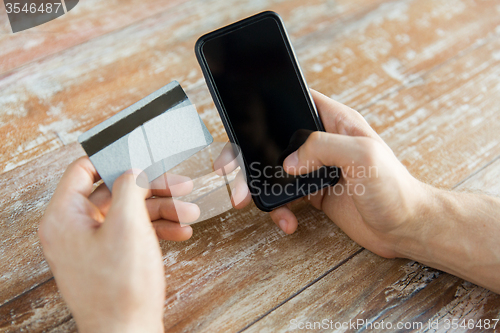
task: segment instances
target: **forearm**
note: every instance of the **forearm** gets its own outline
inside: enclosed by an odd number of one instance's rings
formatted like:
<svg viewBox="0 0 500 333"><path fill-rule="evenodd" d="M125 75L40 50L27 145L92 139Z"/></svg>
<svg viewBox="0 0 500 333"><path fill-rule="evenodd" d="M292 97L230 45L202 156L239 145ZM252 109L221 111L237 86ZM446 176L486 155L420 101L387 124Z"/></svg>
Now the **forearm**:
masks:
<svg viewBox="0 0 500 333"><path fill-rule="evenodd" d="M500 294L500 199L484 195L463 193L446 191L428 187L427 190L430 194L427 198L413 224L412 230L399 243L398 251L402 256L450 273L487 288Z"/></svg>

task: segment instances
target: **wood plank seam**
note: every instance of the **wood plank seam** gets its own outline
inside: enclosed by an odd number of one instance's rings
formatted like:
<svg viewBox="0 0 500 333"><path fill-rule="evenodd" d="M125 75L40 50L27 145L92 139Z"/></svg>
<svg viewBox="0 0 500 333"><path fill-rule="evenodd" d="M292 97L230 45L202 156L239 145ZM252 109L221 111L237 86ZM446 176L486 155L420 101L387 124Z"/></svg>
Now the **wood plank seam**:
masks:
<svg viewBox="0 0 500 333"><path fill-rule="evenodd" d="M490 166L500 159L500 155L495 156L492 160L481 167L477 170L473 172L462 180L460 181L451 188L453 190L457 188L468 180L470 179Z"/></svg>
<svg viewBox="0 0 500 333"><path fill-rule="evenodd" d="M54 279L54 278L52 275L51 277L33 286L29 289L9 299L2 304L0 305L0 309L4 307L5 306L7 306L15 301L32 292L38 288L44 285Z"/></svg>
<svg viewBox="0 0 500 333"><path fill-rule="evenodd" d="M68 318L55 325L48 328L48 330L49 332L59 327L61 327L73 319L72 313Z"/></svg>
<svg viewBox="0 0 500 333"><path fill-rule="evenodd" d="M54 131L55 134L57 138L60 142L63 145L61 146L66 146L66 145L71 143L66 142L63 139L60 134L59 131ZM14 167L13 171L15 169ZM59 147L58 149L60 149Z"/></svg>
<svg viewBox="0 0 500 333"><path fill-rule="evenodd" d="M319 276L291 295L274 307L267 311L256 319L247 325L242 329L238 333L243 332L248 329L255 324L280 307L312 286L328 275L333 272L340 267L365 250L363 247L351 255L343 260L339 263Z"/></svg>

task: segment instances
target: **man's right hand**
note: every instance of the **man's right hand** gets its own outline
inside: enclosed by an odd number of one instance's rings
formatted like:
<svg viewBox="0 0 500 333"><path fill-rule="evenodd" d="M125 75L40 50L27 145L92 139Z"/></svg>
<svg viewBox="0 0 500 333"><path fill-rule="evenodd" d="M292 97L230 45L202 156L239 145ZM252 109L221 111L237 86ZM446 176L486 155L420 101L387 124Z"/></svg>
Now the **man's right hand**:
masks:
<svg viewBox="0 0 500 333"><path fill-rule="evenodd" d="M368 124L358 112L315 91L311 92L327 132L313 132L300 148L285 159L284 168L288 173L296 175L310 172L322 166L339 166L342 171L342 176L338 184L313 194L307 198L315 208L320 209L350 237L360 245L384 257L393 257L398 256L396 249L400 240L414 228L414 218L428 198L430 187L416 180L399 161L388 146ZM272 219L280 225L286 225L285 232L295 231L297 220L288 207L281 207L271 213ZM280 221L284 219L286 223Z"/></svg>
<svg viewBox="0 0 500 333"><path fill-rule="evenodd" d="M322 166L339 166L342 171L342 177L338 184L310 195L306 199L316 208L322 210L357 243L373 252L385 257L394 257L398 255L396 248L403 233L411 232L415 228L412 224L413 216L419 212L421 206L427 199L431 188L415 179L398 160L390 149L358 112L311 89L312 95L325 128L327 132L313 132L300 148L285 159L284 164L285 171L291 174L302 174L310 172ZM277 208L269 214L273 220L285 233L292 234L296 229L299 222L291 210L289 205ZM250 202L250 194L241 174L237 179L232 200L235 208L242 208ZM227 149L216 162L216 167L220 168L222 161L232 160L226 156L231 150ZM225 171L229 172L237 166L228 164Z"/></svg>

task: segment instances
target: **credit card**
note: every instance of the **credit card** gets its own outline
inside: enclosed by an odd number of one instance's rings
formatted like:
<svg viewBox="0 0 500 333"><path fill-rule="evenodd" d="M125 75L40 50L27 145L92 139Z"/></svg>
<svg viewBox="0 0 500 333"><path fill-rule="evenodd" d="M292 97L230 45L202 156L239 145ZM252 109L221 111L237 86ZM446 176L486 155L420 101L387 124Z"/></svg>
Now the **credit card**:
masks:
<svg viewBox="0 0 500 333"><path fill-rule="evenodd" d="M174 81L164 87L116 114L79 136L78 140L86 152L107 187L111 190L114 182L124 172L133 168L142 170L146 173L150 182L212 143L213 139L197 112L195 107L191 102L178 82Z"/></svg>

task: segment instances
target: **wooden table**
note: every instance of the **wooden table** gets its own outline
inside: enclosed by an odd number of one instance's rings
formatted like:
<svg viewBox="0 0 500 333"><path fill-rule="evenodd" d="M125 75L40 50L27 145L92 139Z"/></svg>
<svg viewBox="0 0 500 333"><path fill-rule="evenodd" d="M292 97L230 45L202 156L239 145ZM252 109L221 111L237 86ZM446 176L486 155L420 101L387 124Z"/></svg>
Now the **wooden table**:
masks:
<svg viewBox="0 0 500 333"><path fill-rule="evenodd" d="M44 257L36 234L38 222L65 167L84 153L76 140L78 135L174 79L181 82L215 139L227 138L194 56L193 46L199 35L268 8L282 14L310 86L358 110L386 141L413 175L431 184L452 190L500 193L500 3L496 0L335 0L273 0L251 1L225 0L162 1L84 0L68 14L28 31L12 34L3 7L1 12L0 55L0 331L59 332L76 330L76 325L62 299ZM450 275L404 259L387 260L379 257L355 244L321 212L302 204L294 209L300 221L298 231L290 237L279 231L270 218L253 205L241 211L230 211L194 226L194 237L183 243L161 242L168 285L164 326L168 332L269 332L294 331L291 319L299 322L329 320L340 323L362 319L378 322L425 323L414 331L437 331L426 327L428 320L440 322L439 332L444 332L444 320L500 319L500 296ZM338 331L357 331L349 327Z"/></svg>

